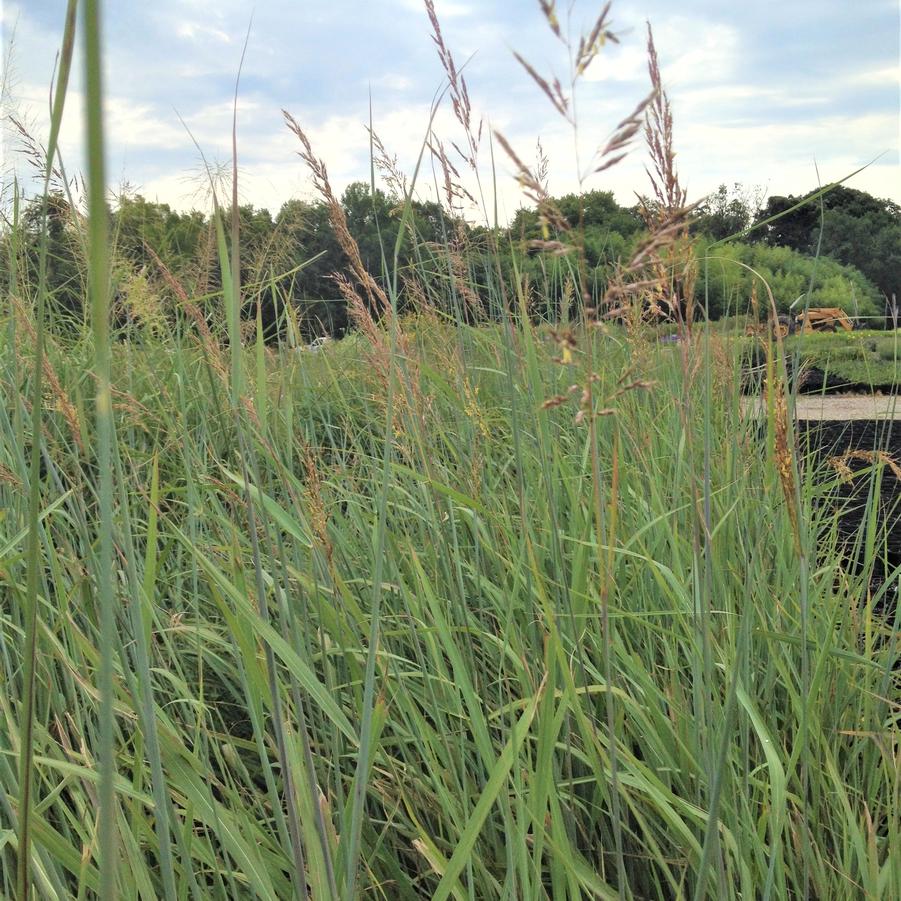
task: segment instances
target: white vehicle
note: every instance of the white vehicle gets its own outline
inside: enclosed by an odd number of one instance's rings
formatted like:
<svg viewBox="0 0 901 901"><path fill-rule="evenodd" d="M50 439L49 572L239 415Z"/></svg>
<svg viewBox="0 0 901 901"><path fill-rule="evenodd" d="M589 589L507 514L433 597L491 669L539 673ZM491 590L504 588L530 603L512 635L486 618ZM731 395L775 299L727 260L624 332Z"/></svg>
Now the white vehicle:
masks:
<svg viewBox="0 0 901 901"><path fill-rule="evenodd" d="M321 336L314 339L313 341L306 345L301 345L295 348L295 352L318 352L327 344L332 342L334 340L329 336Z"/></svg>

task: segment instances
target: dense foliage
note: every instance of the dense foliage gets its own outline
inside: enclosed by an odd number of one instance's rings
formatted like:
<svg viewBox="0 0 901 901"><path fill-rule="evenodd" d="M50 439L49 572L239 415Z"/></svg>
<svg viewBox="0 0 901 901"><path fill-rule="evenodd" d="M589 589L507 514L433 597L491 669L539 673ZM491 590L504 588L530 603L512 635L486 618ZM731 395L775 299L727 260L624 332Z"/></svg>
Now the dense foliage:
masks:
<svg viewBox="0 0 901 901"><path fill-rule="evenodd" d="M780 311L801 298L812 306L838 306L880 328L885 297L896 291L901 268L901 236L897 205L840 187L827 194L820 256L820 211L814 202L750 233L740 242L721 243L754 224L795 204L799 198L772 198L758 214L752 192L723 186L701 205L692 227L699 240L695 301L713 318L748 311L751 267L770 283ZM406 273L417 272L417 289L436 298L452 297L454 309L467 306L455 294L461 279L478 298L482 314L495 319L491 284L498 278L524 277L531 315L550 320L577 314L576 284L585 279L590 296L601 297L617 264L626 259L646 232L637 207L621 207L610 192L593 191L556 199L558 209L575 230L568 235L550 234L533 208L521 208L505 230L478 228L451 217L435 202L415 202L401 248L398 271L401 310L409 300ZM300 336L343 333L349 326L345 301L332 276L349 268L323 202L294 199L286 201L276 215L249 205L239 207L244 319L256 320L258 306L267 338L284 337L290 320L297 324ZM191 296L202 298L210 324L222 324L220 284L214 223L199 211L183 213L136 195L122 195L113 209L116 284L121 318L153 319L148 296L171 297L171 285L161 275L158 258ZM62 195L51 196L48 226L49 265L48 280L56 322L83 319L84 259L79 215ZM358 181L343 191L341 205L365 267L384 284L400 226L399 199ZM20 255L35 276L40 201L25 206ZM563 238L571 252L557 258L535 252L536 241ZM224 209L221 216L228 231L231 211Z"/></svg>
<svg viewBox="0 0 901 901"><path fill-rule="evenodd" d="M852 317L877 327L882 327L882 302L874 286L854 267L840 264L831 258L815 258L786 247L756 243L730 242L712 245L701 237L697 243L697 256L703 268L698 287L698 303L707 306L711 318L747 313L752 284L755 279L762 279L771 290L779 312L786 313L794 303L797 312L805 307L841 307ZM761 304L765 303L767 294L758 280Z"/></svg>
<svg viewBox="0 0 901 901"><path fill-rule="evenodd" d="M889 300L901 294L901 206L891 201L877 198L858 190L837 186L823 195L822 199L807 203L796 209L792 208L814 195L815 191L799 196L772 196L756 218L762 239L771 245L788 247L808 255L819 253L856 268Z"/></svg>
<svg viewBox="0 0 901 901"><path fill-rule="evenodd" d="M716 241L735 238L750 227L761 202L761 194L736 183L730 188L725 185L720 185L717 190L704 199L699 206L693 225L694 231Z"/></svg>

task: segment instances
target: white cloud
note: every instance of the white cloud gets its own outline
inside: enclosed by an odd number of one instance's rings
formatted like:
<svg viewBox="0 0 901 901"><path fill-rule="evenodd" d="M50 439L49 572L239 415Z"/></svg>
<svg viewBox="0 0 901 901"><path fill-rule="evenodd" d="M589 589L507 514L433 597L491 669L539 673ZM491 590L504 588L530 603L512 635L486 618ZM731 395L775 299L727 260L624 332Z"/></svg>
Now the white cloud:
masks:
<svg viewBox="0 0 901 901"><path fill-rule="evenodd" d="M371 84L373 88L383 88L387 90L398 91L405 91L413 87L414 82L408 77L404 75L396 73L387 73L372 80Z"/></svg>
<svg viewBox="0 0 901 901"><path fill-rule="evenodd" d="M706 22L698 16L674 15L664 15L653 18L653 34L665 86L669 88L696 83L711 84L729 80L736 71L736 60L740 59L741 37L737 28L720 22ZM645 27L640 27L622 35L620 44L606 44L585 75L587 81L647 81L648 76Z"/></svg>
<svg viewBox="0 0 901 901"><path fill-rule="evenodd" d="M110 95L104 102L107 139L111 146L125 148L176 149L184 146L187 136L173 112L160 110L152 104L136 104L124 96ZM31 83L22 85L19 94L22 106L35 126L37 135L42 141L49 130L49 114L47 108L47 88ZM75 147L80 142L85 114L85 98L81 91L70 89L67 93L61 136L63 146Z"/></svg>
<svg viewBox="0 0 901 901"><path fill-rule="evenodd" d="M795 107L821 106L829 103L831 99L828 95L783 87L767 87L754 84L725 84L716 86L675 89L671 92L674 106L679 115L709 114L713 106L729 106L731 115L740 117L753 113L760 116L762 112Z"/></svg>
<svg viewBox="0 0 901 901"><path fill-rule="evenodd" d="M727 81L733 77L741 50L738 29L720 23L704 24L697 18L678 17L664 21L659 30L655 28L655 43L660 57L662 74L665 84L674 88L679 85L701 82L707 84Z"/></svg>
<svg viewBox="0 0 901 901"><path fill-rule="evenodd" d="M228 44L232 43L232 37L222 29L202 23L184 21L177 24L175 31L177 37L194 42L199 42L212 39L218 42Z"/></svg>
<svg viewBox="0 0 901 901"><path fill-rule="evenodd" d="M873 159L880 152L897 144L896 123L890 115L863 115L850 120L839 116L826 116L812 120L785 123L736 127L714 124L695 123L677 133L678 165L694 196L714 190L718 184L739 180L769 185L771 193L799 193L817 182L817 166L822 183L844 178ZM851 182L855 187L882 181L881 187L872 189L875 194L885 197L892 167L890 156Z"/></svg>
<svg viewBox="0 0 901 901"><path fill-rule="evenodd" d="M848 83L859 85L877 85L898 87L901 82L901 66L890 66L881 68L864 70L853 74L846 79Z"/></svg>
<svg viewBox="0 0 901 901"><path fill-rule="evenodd" d="M109 139L113 145L129 148L175 149L184 146L186 135L171 113L162 114L152 106L143 104L134 105L127 98L114 96L106 99L105 108Z"/></svg>
<svg viewBox="0 0 901 901"><path fill-rule="evenodd" d="M469 17L474 16L475 10L473 6L459 0L435 0L435 10L440 22L446 19ZM422 0L399 0L400 5L410 11L425 16L425 8Z"/></svg>
<svg viewBox="0 0 901 901"><path fill-rule="evenodd" d="M632 82L647 79L647 57L643 44L639 43L607 44L585 72L584 79L589 82Z"/></svg>

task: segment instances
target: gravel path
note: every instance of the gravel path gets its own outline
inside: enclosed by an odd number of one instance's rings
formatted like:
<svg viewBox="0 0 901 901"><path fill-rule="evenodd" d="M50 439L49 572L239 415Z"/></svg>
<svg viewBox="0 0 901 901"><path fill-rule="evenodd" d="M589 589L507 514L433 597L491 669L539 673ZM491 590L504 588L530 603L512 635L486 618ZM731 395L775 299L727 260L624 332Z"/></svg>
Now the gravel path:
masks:
<svg viewBox="0 0 901 901"><path fill-rule="evenodd" d="M870 395L802 395L797 398L795 406L797 418L803 420L825 420L830 421L853 420L876 420L901 419L901 395L874 396ZM749 408L759 410L765 405L765 400L758 397L746 399L746 403Z"/></svg>

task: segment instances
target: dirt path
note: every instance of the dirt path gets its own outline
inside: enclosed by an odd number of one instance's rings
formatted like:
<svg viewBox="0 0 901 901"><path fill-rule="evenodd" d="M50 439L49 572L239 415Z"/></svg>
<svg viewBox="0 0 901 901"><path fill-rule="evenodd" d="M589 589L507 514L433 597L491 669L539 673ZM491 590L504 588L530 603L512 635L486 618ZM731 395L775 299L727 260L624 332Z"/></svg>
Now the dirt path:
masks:
<svg viewBox="0 0 901 901"><path fill-rule="evenodd" d="M877 420L896 419L901 421L901 395L874 396L870 395L802 395L797 398L795 406L797 418L803 420L825 420L830 421L853 420ZM746 398L746 408L761 410L766 403L761 397Z"/></svg>

